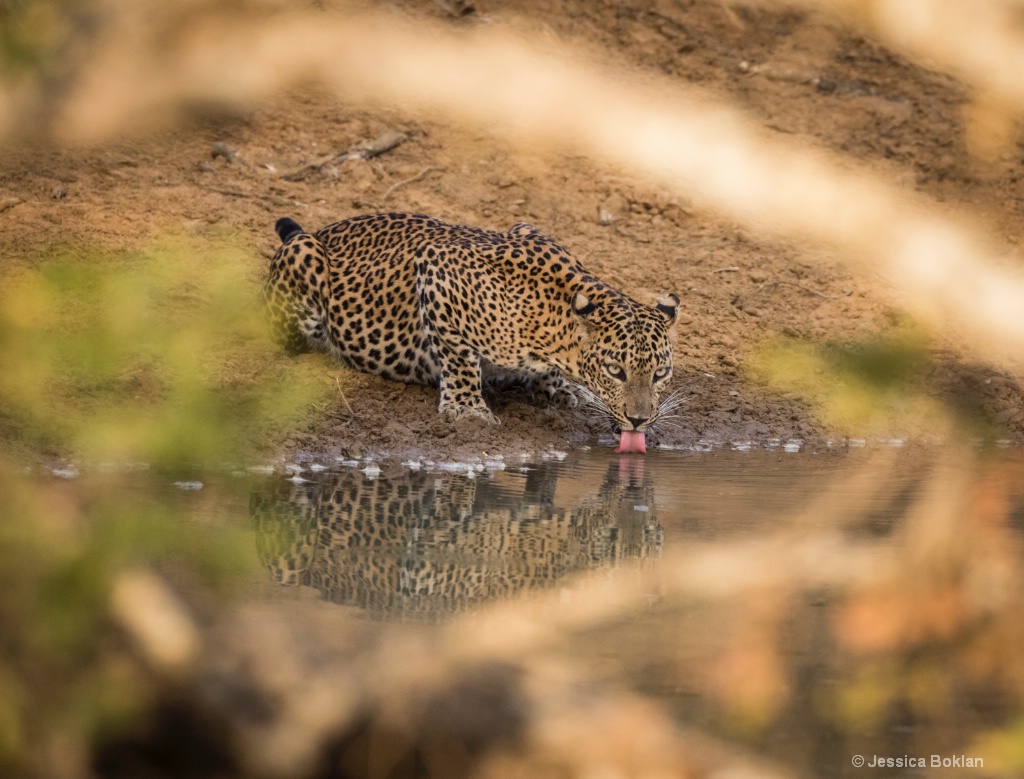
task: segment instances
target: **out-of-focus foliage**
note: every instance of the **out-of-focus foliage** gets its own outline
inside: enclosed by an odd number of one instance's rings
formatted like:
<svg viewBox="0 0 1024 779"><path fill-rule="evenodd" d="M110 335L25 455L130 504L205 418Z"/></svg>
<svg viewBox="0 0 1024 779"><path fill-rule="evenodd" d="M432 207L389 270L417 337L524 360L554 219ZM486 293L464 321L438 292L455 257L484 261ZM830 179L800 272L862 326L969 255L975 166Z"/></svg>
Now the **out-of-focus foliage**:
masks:
<svg viewBox="0 0 1024 779"><path fill-rule="evenodd" d="M86 20L82 12L88 3L74 4L52 0L4 0L0 5L0 68L9 76L52 73L55 67L60 64L74 31Z"/></svg>
<svg viewBox="0 0 1024 779"><path fill-rule="evenodd" d="M927 390L926 379L932 358L931 345L920 331L876 337L856 343L819 345L787 339L767 342L751 362L752 373L785 391L794 392L819 404L827 424L851 435L884 435L892 429L914 429L932 434L941 434L947 430L951 419L949 410Z"/></svg>
<svg viewBox="0 0 1024 779"><path fill-rule="evenodd" d="M978 754L992 754L996 762L992 767L993 771L1019 775L1024 773L1024 716L1004 729L994 731L977 739L971 748Z"/></svg>
<svg viewBox="0 0 1024 779"><path fill-rule="evenodd" d="M226 462L252 461L252 446L293 427L328 387L312 365L283 364L267 336L256 286L246 273L252 261L230 246L171 240L149 250L117 255L67 250L0 286L0 492L0 762L0 775L48 775L58 766L69 776L82 775L92 741L142 723L153 684L112 625L111 591L126 571L166 566L202 584L204 592L220 591L251 563L251 540L227 523L198 528L186 505L169 495L170 468L216 467ZM48 453L75 458L90 475L71 482L26 474ZM147 468L124 475L125 466L142 462ZM108 475L95 471L109 462Z"/></svg>
<svg viewBox="0 0 1024 779"><path fill-rule="evenodd" d="M98 477L83 485L26 477L0 465L0 619L0 776L51 776L59 767L66 776L85 775L91 743L145 724L155 681L137 661L110 619L110 591L124 571L160 564L188 573L210 593L223 592L253 562L248 536L221 526L182 530L187 518L183 511L154 498L165 478L135 474L128 486L120 476Z"/></svg>
<svg viewBox="0 0 1024 779"><path fill-rule="evenodd" d="M81 455L94 460L141 461L166 465L199 465L249 457L252 444L296 423L326 385L300 370L275 375L272 361L277 352L266 337L256 285L249 281L241 253L232 247L169 243L145 252L115 258L92 253L47 259L39 269L4 284L0 296L0 430L31 447Z"/></svg>

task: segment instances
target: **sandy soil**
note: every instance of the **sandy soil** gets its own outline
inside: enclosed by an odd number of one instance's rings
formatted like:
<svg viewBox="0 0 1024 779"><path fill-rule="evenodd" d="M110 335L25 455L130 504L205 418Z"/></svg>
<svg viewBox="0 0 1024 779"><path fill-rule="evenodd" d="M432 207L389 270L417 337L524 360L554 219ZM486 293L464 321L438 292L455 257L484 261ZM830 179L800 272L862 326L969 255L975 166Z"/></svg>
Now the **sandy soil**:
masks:
<svg viewBox="0 0 1024 779"><path fill-rule="evenodd" d="M848 341L901 327L900 299L881 280L851 275L840 262L795 244L770 241L626 174L571 156L524 157L503 140L400 114L365 113L309 89L296 91L241 117L204 119L152 138L84 151L26 150L0 152L0 256L11 274L30 267L41 250L66 245L132 249L168 229L212 236L234 234L251 250L254 291L275 248L274 219L289 214L311 229L354 214L384 209L423 212L452 221L503 230L527 220L556 237L601 277L644 301L671 290L683 298L683 317L677 339L677 383L689 396L678 418L651 438L655 443L813 438L835 434L803 400L767 388L746 370L752 353L769 337L781 335L817 341ZM1024 193L1019 152L982 170L966 153L963 118L967 90L947 76L924 70L825 18L800 12L725 7L718 2L620 2L494 0L479 7L488 24L505 24L602 47L627 64L700 85L740 104L751 118L781 133L804 136L872 167L881 175L986 220L993 235L1012 244L1019 240ZM543 410L514 394L493 394L489 401L504 423L498 429L454 428L436 417L436 392L340 371L343 380L327 414L310 416L310 425L273 446L356 455L378 452L454 457L491 452L509 453L612 443L601 421L576 412ZM1024 435L1024 407L1020 383L994 369L969 363L942 347L930 374L931 391L973 404L1010 439ZM295 182L274 174L329 153L356 147L388 130L402 131L409 140L373 160L353 160L312 169ZM444 16L437 4L399 3L409 14ZM295 357L296 363L330 367L324 355ZM914 438L929 433L910 424L890 434Z"/></svg>

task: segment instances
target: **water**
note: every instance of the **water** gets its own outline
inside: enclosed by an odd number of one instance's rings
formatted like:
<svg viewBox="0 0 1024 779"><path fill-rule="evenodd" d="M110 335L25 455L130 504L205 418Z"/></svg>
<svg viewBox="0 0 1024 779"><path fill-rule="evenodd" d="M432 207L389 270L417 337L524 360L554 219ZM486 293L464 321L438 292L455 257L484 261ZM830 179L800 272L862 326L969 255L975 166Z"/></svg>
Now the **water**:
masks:
<svg viewBox="0 0 1024 779"><path fill-rule="evenodd" d="M441 619L474 606L531 590L555 588L586 571L655 565L663 555L697 538L706 542L770 532L818 498L830 482L835 482L830 501L863 504L865 495L842 494L845 483L851 493L863 489L849 482L849 475L872 458L864 452L830 451L815 453L714 451L697 453L658 452L643 458L600 452L577 452L563 459L479 471L439 466L429 470L398 470L384 474L373 468L304 469L298 478L272 477L253 491L250 508L259 557L274 584L312 588L330 602L362 608L368 616L387 619ZM882 522L912 496L920 481L914 473L920 456L903 452L888 478L861 508L870 521Z"/></svg>
<svg viewBox="0 0 1024 779"><path fill-rule="evenodd" d="M1020 715L1019 698L1006 692L1007 679L1024 672L1017 643L1021 564L1024 560L1024 466L1015 454L995 464L934 450L871 446L854 448L657 451L644 458L591 450L538 462L398 469L355 467L310 469L289 480L280 474L259 481L249 501L255 543L265 578L253 595L279 604L303 595L353 610L363 618L400 624L450 623L532 595L544 598L565 656L597 678L617 680L660 702L683 724L777 761L801 776L858 776L879 758L925 758L925 768L881 768L888 775L938 775L927 761L971 757L998 764L997 750L983 739ZM593 587L606 579L618 588L607 604L594 604ZM574 602L592 617L572 620Z"/></svg>

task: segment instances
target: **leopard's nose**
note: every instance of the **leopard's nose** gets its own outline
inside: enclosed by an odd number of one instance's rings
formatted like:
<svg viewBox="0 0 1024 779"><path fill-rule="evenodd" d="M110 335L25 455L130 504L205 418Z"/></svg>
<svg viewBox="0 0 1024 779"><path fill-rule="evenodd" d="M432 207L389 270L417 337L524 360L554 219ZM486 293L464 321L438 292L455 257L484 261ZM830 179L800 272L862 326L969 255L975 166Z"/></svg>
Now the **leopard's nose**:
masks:
<svg viewBox="0 0 1024 779"><path fill-rule="evenodd" d="M633 430L639 430L640 426L648 421L648 417L632 417L627 415L626 419L633 424Z"/></svg>

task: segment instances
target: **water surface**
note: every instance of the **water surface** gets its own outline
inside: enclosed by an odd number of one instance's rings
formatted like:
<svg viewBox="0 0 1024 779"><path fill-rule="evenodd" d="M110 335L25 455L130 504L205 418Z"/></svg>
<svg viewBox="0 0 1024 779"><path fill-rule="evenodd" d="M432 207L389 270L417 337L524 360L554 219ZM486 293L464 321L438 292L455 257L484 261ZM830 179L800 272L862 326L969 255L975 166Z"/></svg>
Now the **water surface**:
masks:
<svg viewBox="0 0 1024 779"><path fill-rule="evenodd" d="M567 655L598 678L619 681L661 701L687 727L707 730L808 776L943 775L943 769L857 768L854 758L986 756L982 735L1011 721L1017 710L997 670L999 652L1014 651L1019 622L1010 606L1024 558L1024 466L1017 455L990 462L905 446L822 447L818 450L746 447L619 457L606 450L558 453L531 464L497 461L384 469L363 463L270 476L257 484L249 501L254 540L265 577L253 596L285 603L292 597L315 597L375 620L443 623L504 601L551 592L570 604L578 585L612 574L637 596L628 608L564 636Z"/></svg>
<svg viewBox="0 0 1024 779"><path fill-rule="evenodd" d="M922 485L919 465L930 456L907 450L886 458L890 463L870 496L850 476L873 460L871 451L822 449L816 452L757 451L656 452L646 457L619 456L603 451L580 452L527 464L496 461L376 472L376 468L342 467L319 470L300 466L263 482L253 491L250 506L257 549L271 581L280 586L311 588L331 602L363 608L368 616L398 620L416 618L441 619L481 603L510 597L524 591L557 587L584 571L655 565L662 555L699 539L705 542L772 532L819 500L826 489L835 508L856 504L865 522L884 533Z"/></svg>

